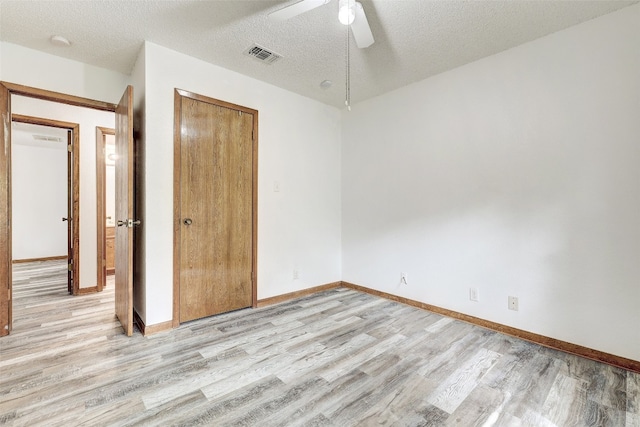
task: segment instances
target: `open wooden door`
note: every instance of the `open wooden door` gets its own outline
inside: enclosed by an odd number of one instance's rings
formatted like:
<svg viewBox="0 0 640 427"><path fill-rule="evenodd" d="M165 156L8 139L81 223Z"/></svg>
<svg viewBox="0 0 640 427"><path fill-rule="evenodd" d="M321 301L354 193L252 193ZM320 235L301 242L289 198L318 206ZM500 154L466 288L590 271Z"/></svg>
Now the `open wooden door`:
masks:
<svg viewBox="0 0 640 427"><path fill-rule="evenodd" d="M72 138L71 131L68 131L67 152L67 170L68 174L67 179L67 217L62 219L62 220L67 222L68 261L68 294L74 294L74 267L76 264L74 261L73 228L74 217L73 212L73 172L72 163L73 165Z"/></svg>
<svg viewBox="0 0 640 427"><path fill-rule="evenodd" d="M11 136L10 93L7 87L0 84L0 158L0 225L0 276L0 336L8 335L12 326L11 304L12 294L12 256L11 223L11 185L10 178L11 174L10 165Z"/></svg>
<svg viewBox="0 0 640 427"><path fill-rule="evenodd" d="M133 87L128 85L116 109L116 119L115 152L117 157L115 161L115 212L117 223L115 241L115 263L116 267L115 280L115 312L127 336L131 336L133 332L133 227L140 222L134 220L133 199L134 170L133 123Z"/></svg>

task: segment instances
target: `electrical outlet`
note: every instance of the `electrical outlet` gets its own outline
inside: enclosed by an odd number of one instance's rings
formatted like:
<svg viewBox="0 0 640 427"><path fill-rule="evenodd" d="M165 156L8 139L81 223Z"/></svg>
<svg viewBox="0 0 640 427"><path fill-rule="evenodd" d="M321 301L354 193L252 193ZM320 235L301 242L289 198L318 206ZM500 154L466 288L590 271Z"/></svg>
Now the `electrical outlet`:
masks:
<svg viewBox="0 0 640 427"><path fill-rule="evenodd" d="M407 273L405 272L401 272L401 284L408 284Z"/></svg>
<svg viewBox="0 0 640 427"><path fill-rule="evenodd" d="M471 301L479 302L479 293L478 288L471 287L469 290L469 297Z"/></svg>
<svg viewBox="0 0 640 427"><path fill-rule="evenodd" d="M508 306L509 310L518 311L518 298L513 296L509 296L508 299Z"/></svg>
<svg viewBox="0 0 640 427"><path fill-rule="evenodd" d="M300 275L299 269L295 268L293 269L293 273L292 275L294 280L295 280L299 279Z"/></svg>

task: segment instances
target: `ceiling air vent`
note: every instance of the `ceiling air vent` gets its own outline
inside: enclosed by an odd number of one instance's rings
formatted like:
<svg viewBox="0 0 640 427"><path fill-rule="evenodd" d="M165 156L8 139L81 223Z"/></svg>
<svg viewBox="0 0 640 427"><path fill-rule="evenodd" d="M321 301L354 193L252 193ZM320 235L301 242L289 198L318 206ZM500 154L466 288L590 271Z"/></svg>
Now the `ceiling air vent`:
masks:
<svg viewBox="0 0 640 427"><path fill-rule="evenodd" d="M272 64L278 60L282 58L282 56L259 45L255 44L244 51L244 54L252 57L266 64Z"/></svg>
<svg viewBox="0 0 640 427"><path fill-rule="evenodd" d="M43 135L33 135L33 138L36 140L41 141L58 142L62 142L62 138L58 137L49 136Z"/></svg>

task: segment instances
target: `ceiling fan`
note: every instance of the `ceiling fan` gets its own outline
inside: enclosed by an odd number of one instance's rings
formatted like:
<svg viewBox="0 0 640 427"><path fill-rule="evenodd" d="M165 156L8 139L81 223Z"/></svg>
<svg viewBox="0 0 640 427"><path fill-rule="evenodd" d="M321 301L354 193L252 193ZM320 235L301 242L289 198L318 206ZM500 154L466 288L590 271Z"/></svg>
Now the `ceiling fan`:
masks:
<svg viewBox="0 0 640 427"><path fill-rule="evenodd" d="M365 13L362 4L354 0L339 0L338 18L341 23L350 27L356 43L359 48L367 48L375 42ZM321 6L328 4L332 0L302 0L289 6L283 8L269 14L269 17L275 20L282 21L286 20Z"/></svg>

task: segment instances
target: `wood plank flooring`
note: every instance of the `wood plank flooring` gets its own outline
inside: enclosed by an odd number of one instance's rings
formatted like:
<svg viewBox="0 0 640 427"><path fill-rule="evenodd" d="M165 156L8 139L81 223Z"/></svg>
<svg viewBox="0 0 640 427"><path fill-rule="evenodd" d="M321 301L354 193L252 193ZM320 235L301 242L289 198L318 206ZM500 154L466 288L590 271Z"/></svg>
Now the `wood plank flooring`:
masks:
<svg viewBox="0 0 640 427"><path fill-rule="evenodd" d="M65 262L54 261L14 265L14 332L0 341L0 424L12 426L200 425L217 426L536 426L640 426L640 375L624 370L552 350L442 316L347 289L335 289L269 307L243 310L183 324L180 328L144 338L139 332L127 339L115 318L112 282L103 293L75 297L67 296Z"/></svg>

